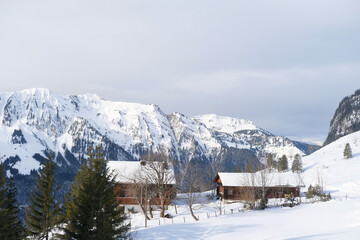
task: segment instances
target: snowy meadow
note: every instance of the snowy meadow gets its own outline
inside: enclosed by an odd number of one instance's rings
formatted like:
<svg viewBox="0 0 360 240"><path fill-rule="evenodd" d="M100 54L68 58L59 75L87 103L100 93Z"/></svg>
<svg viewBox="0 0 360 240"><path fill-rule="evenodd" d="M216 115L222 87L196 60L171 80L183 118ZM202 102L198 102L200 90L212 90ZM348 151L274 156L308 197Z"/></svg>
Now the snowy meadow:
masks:
<svg viewBox="0 0 360 240"><path fill-rule="evenodd" d="M278 206L285 200L276 199L269 202L270 207L265 210L246 210L241 202L222 204L223 214L219 213L219 202L210 198L211 192L204 193L200 202L195 207L195 213L200 219L197 223L191 216L187 206L181 199L175 201L176 207L172 205L168 211L174 219L160 219L157 212L152 220L148 221L148 228L144 228L144 217L140 213L131 215L132 230L134 239L262 239L309 239L358 239L360 233L360 133L355 133L344 137L308 156L303 158L304 170L302 178L306 186L301 190L304 196L309 184L316 185L320 175L326 191L331 194L332 200L327 202L315 201L302 196L302 204L291 208ZM354 156L350 159L344 159L343 154L345 143L350 143Z"/></svg>

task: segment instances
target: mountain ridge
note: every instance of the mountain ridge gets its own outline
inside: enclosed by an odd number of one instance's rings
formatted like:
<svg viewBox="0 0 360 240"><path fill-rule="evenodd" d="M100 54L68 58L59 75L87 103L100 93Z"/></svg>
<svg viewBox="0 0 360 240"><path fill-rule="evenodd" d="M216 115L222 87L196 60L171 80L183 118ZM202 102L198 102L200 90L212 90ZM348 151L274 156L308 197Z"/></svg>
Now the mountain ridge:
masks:
<svg viewBox="0 0 360 240"><path fill-rule="evenodd" d="M318 147L304 143L300 144L285 137L278 137L258 127L248 120L220 116L213 114L192 117L188 117L180 113L165 114L158 105L109 101L95 94L73 95L59 95L53 94L47 89L38 89L34 88L20 91L0 93L0 160L6 163L7 174L15 177L20 190L24 191L21 185L28 184L35 179L36 173L45 159L49 154L53 155L58 167L59 182L70 185L76 172L82 161L86 156L89 147L94 147L100 143L103 147L107 158L111 160L119 160L136 161L149 151L158 152L164 152L177 163L179 167L186 161L196 161L203 166L204 171L231 171L236 167L244 168L250 162L260 164L269 152L279 158L284 153L290 158L296 154L306 155Z"/></svg>
<svg viewBox="0 0 360 240"><path fill-rule="evenodd" d="M271 137L276 136L258 127L252 121L211 114L192 117L187 117L180 113L165 114L158 105L108 101L95 94L73 95L60 95L52 94L48 89L40 88L33 88L20 91L0 93L0 108L1 128L7 139L12 135L12 144L16 141L23 144L27 144L28 138L33 139L32 143L37 142L46 149L63 153L68 149L71 153L84 155L90 145L102 143L113 150L107 157L116 160L123 157L128 160L136 160L147 151L164 151L176 160L180 160L180 154L179 149L188 147L195 138L203 154L209 158L214 149L220 149L224 147L243 149L251 149L250 143L243 139L249 140L249 134L258 134ZM181 122L186 122L182 128L176 125L176 119ZM193 136L184 143L185 134ZM286 137L278 137L285 141ZM197 128L197 134L193 134Z"/></svg>
<svg viewBox="0 0 360 240"><path fill-rule="evenodd" d="M330 123L329 132L327 137L323 145L327 145L332 142L342 137L360 130L360 88L354 92L355 93L342 99L338 106Z"/></svg>

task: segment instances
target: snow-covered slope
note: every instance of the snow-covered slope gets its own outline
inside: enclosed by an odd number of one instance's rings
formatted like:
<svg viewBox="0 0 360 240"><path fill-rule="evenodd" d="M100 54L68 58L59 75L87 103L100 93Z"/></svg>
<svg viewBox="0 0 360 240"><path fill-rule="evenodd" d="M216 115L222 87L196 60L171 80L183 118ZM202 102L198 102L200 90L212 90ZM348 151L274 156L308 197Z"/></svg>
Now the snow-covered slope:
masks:
<svg viewBox="0 0 360 240"><path fill-rule="evenodd" d="M168 212L175 217L171 220L167 219L160 219L155 211L155 218L148 222L148 228L144 228L143 215L133 215L132 223L138 227L134 234L135 238L142 239L243 239L255 240L268 239L309 239L336 240L340 239L352 240L359 239L360 229L360 132L355 132L337 140L310 155L303 158L304 171L302 175L305 186L301 191L305 192L310 184L314 185L319 183L319 178L324 184L325 191L332 193L332 201L306 204L312 202L303 198L301 205L292 208L282 207L269 208L264 211L241 211L243 207L242 203L234 203L222 205L224 214L220 216L218 212L217 216L214 211L219 211L219 203L207 202L195 205L195 215L200 217L200 221L196 222L192 219L187 205L182 205L178 201L177 208L171 207ZM343 152L346 143L350 144L354 156L350 159L344 159ZM277 202L281 200L271 200Z"/></svg>
<svg viewBox="0 0 360 240"><path fill-rule="evenodd" d="M360 131L342 137L310 155L303 158L304 168L304 182L308 185L318 184L318 176L324 180L324 186L326 190L330 191L332 195L347 196L345 195L360 197ZM353 157L350 159L344 159L343 153L346 143L349 143L351 147Z"/></svg>

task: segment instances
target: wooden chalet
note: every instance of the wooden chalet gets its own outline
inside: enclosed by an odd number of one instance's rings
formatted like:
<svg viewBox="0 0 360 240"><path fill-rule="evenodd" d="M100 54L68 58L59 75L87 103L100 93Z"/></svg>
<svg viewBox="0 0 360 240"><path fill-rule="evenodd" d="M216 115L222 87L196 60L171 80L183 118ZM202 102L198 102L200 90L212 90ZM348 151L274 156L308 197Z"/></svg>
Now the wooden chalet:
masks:
<svg viewBox="0 0 360 240"><path fill-rule="evenodd" d="M217 196L223 200L246 200L248 196L249 190L252 190L255 195L255 199L260 199L263 187L262 182L266 182L265 186L266 190L266 198L284 198L288 194L294 197L300 197L299 185L303 185L303 183L299 184L297 176L291 172L283 173L270 173L267 177L267 181L261 181L261 177L260 172L252 173L231 173L219 172L215 177L214 181L217 185Z"/></svg>
<svg viewBox="0 0 360 240"><path fill-rule="evenodd" d="M115 192L120 205L120 206L124 206L125 210L131 210L129 209L139 210L139 206L140 202L145 203L145 195L143 194L147 189L147 193L152 196L150 198L148 195L149 204L153 209L157 209L160 205L160 199L156 191L152 179L148 176L152 176L151 172L148 174L151 169L147 168L145 164L143 164L139 161L109 161L108 166L110 170L115 176L116 185L115 188ZM164 187L168 189L167 193L165 197L165 209L170 205L170 201L174 196L175 177L173 169L169 168L167 173L168 179L164 185ZM140 201L139 195L143 196Z"/></svg>

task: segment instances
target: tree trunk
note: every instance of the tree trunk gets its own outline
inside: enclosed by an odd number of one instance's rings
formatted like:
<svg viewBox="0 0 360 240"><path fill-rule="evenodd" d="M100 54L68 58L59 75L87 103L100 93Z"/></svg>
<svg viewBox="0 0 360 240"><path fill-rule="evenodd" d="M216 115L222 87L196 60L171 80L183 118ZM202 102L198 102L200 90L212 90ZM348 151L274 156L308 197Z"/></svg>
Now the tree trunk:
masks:
<svg viewBox="0 0 360 240"><path fill-rule="evenodd" d="M141 204L139 204L142 212L147 219L150 220L150 219L147 214L143 205Z"/></svg>
<svg viewBox="0 0 360 240"><path fill-rule="evenodd" d="M194 214L192 208L192 206L189 206L190 211L191 215L194 219L195 221L199 221L199 220Z"/></svg>
<svg viewBox="0 0 360 240"><path fill-rule="evenodd" d="M148 208L149 206L149 211L150 217L152 220L153 216L151 204L149 204Z"/></svg>
<svg viewBox="0 0 360 240"><path fill-rule="evenodd" d="M47 213L46 218L46 235L45 239L48 240L49 238L49 217Z"/></svg>
<svg viewBox="0 0 360 240"><path fill-rule="evenodd" d="M163 195L161 193L160 195L160 201L161 207L160 205L161 210L160 213L160 217L161 217L163 218L165 214L164 215L165 211L165 205L164 207L165 203L165 199Z"/></svg>

